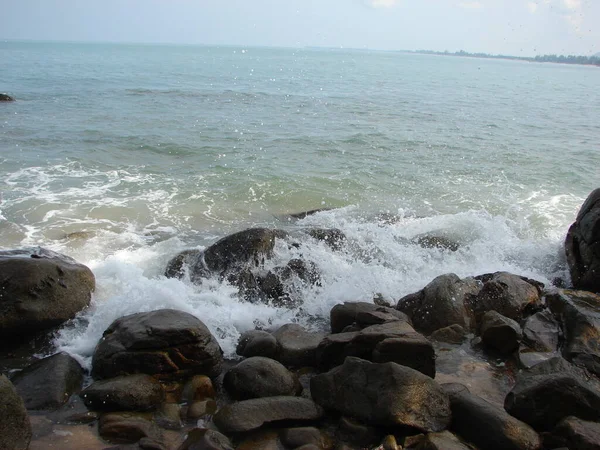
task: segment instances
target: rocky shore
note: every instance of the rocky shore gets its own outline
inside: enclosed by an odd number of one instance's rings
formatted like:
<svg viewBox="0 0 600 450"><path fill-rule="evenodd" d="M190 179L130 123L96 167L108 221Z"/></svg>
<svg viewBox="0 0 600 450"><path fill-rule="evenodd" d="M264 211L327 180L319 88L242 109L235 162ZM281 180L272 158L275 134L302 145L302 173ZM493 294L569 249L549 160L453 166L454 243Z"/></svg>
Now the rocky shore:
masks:
<svg viewBox="0 0 600 450"><path fill-rule="evenodd" d="M600 231L600 192L598 188L588 197L567 234L565 249L573 284L568 290L502 271L460 279L456 274L442 274L421 289L389 304L379 297L338 304L330 312L327 329L309 330L293 322L274 329L254 329L241 335L237 349L240 360L225 360L218 342L200 317L170 309L134 314L114 320L96 346L90 374L64 352L33 361L39 348L31 345L87 308L96 285L92 271L68 257L40 248L0 252L0 368L0 449L65 449L224 450L479 449L600 449ZM238 288L240 297L250 302L265 302L282 308L299 306L302 301L295 286L321 283L317 266L300 258L267 270L264 263L271 257L277 239L300 249L303 241L281 230L255 228L227 236L204 250L187 250L168 262L166 277L187 277L199 286L208 278L226 280ZM336 229L306 229L306 239L320 239L337 252L347 244L343 232ZM454 243L424 235L418 244L456 250Z"/></svg>

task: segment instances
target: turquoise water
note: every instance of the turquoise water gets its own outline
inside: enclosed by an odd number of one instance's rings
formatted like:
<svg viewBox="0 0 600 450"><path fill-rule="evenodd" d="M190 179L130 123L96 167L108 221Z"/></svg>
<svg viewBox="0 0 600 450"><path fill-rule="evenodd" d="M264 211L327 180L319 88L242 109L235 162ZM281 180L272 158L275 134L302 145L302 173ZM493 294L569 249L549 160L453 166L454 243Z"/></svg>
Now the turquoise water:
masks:
<svg viewBox="0 0 600 450"><path fill-rule="evenodd" d="M333 304L346 300L367 300L379 292L392 301L427 284L434 276L451 271L464 276L505 269L547 282L556 276L567 277L561 245L567 228L586 195L600 184L600 71L594 67L364 51L179 46L0 42L0 92L10 92L18 101L0 105L0 244L4 249L39 244L68 254L91 266L99 280L93 307L58 337L57 345L86 360L103 329L118 315L170 306L196 313L217 334L227 352L231 352L238 334L257 323L312 322L297 311L241 303L230 286L217 283L200 288L185 281L165 279L162 275L167 260L182 249L206 246L222 235L254 225L299 228L310 225L341 227L353 244L352 249L338 254L310 241L302 256L313 260L324 271L324 285L306 291L303 312L312 318L326 315ZM420 247L410 240L423 233L442 235L461 243L458 253ZM282 214L323 207L334 209L293 224L281 219ZM396 216L392 224L376 220L380 212ZM280 261L296 256L283 247L276 254Z"/></svg>

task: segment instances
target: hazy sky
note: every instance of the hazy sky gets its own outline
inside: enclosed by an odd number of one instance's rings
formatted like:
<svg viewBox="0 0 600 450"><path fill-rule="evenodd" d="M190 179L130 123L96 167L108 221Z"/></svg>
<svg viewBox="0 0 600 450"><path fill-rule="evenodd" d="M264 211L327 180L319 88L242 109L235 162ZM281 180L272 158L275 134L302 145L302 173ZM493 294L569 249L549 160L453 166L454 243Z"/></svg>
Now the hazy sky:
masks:
<svg viewBox="0 0 600 450"><path fill-rule="evenodd" d="M318 46L384 49L423 49L497 53L524 55L552 53L567 54L589 54L600 52L600 0L280 0L0 0L2 15L0 30L0 39L135 42L150 42L261 46Z"/></svg>

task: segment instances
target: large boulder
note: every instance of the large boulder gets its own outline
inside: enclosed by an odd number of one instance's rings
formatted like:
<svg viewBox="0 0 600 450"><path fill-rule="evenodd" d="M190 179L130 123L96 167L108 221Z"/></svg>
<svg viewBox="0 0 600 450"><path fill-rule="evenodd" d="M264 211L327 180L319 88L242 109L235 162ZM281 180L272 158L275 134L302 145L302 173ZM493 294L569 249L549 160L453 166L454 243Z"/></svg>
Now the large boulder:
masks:
<svg viewBox="0 0 600 450"><path fill-rule="evenodd" d="M278 347L277 340L272 334L262 330L249 330L242 334L238 342L236 349L236 353L241 356L246 357L261 356L275 359L277 354Z"/></svg>
<svg viewBox="0 0 600 450"><path fill-rule="evenodd" d="M372 303L362 302L344 302L346 303L335 305L330 312L330 320L332 333L341 333L346 327L354 325L361 329L372 325L399 320L410 323L408 316L402 312L388 307L376 305Z"/></svg>
<svg viewBox="0 0 600 450"><path fill-rule="evenodd" d="M574 222L568 231L565 243L565 251L573 285L577 289L585 290L600 293L600 187L590 194L582 206Z"/></svg>
<svg viewBox="0 0 600 450"><path fill-rule="evenodd" d="M275 396L292 396L297 394L301 388L297 377L288 370L280 363L272 359L261 357L251 357L241 362L229 370L224 377L223 384L229 394L236 400L244 400L252 398L257 398Z"/></svg>
<svg viewBox="0 0 600 450"><path fill-rule="evenodd" d="M5 93L0 93L0 102L10 102L15 101L15 99L9 95Z"/></svg>
<svg viewBox="0 0 600 450"><path fill-rule="evenodd" d="M28 415L22 400L17 393L13 385L4 375L0 375L0 449L13 450L26 450L29 446L32 434L31 426Z"/></svg>
<svg viewBox="0 0 600 450"><path fill-rule="evenodd" d="M504 355L509 355L516 351L522 338L522 332L521 328L517 322L509 318L503 316L495 311L488 311L483 316L481 322L481 337L485 345L490 347Z"/></svg>
<svg viewBox="0 0 600 450"><path fill-rule="evenodd" d="M560 325L556 320L550 310L546 309L531 316L527 319L523 326L523 333L524 343L536 352L555 352L558 348L561 331Z"/></svg>
<svg viewBox="0 0 600 450"><path fill-rule="evenodd" d="M19 394L23 399L28 410L37 410L56 409L66 403L72 394L80 391L83 380L83 369L75 359L63 352L40 360L27 367L13 377L12 381Z"/></svg>
<svg viewBox="0 0 600 450"><path fill-rule="evenodd" d="M404 297L399 300L396 308L405 313L410 317L415 328L419 331L429 334L438 329L456 324L468 329L473 326L471 315L465 304L467 298L478 294L481 289L481 283L472 278L461 279L456 275L451 273L437 277L422 290Z"/></svg>
<svg viewBox="0 0 600 450"><path fill-rule="evenodd" d="M202 374L215 377L220 374L223 360L221 348L215 338L201 321L190 314L178 310L165 309L144 313L139 313L123 317L114 321L104 333L94 353L92 363L92 375L96 378L109 378L127 374L144 373L165 378L183 377L195 374Z"/></svg>
<svg viewBox="0 0 600 450"><path fill-rule="evenodd" d="M323 409L309 399L285 396L278 396L246 400L223 406L213 418L215 424L223 433L236 433L245 432L256 429L268 423L284 421L317 421L323 416Z"/></svg>
<svg viewBox="0 0 600 450"><path fill-rule="evenodd" d="M566 359L589 370L597 375L600 375L600 296L584 291L577 291L559 290L554 293L546 295L546 300L552 312L561 319L563 325L565 342L562 351Z"/></svg>
<svg viewBox="0 0 600 450"><path fill-rule="evenodd" d="M556 448L563 447L571 449L584 450L600 450L600 423L585 421L573 416L569 416L561 421L552 432L547 435L544 439L545 448Z"/></svg>
<svg viewBox="0 0 600 450"><path fill-rule="evenodd" d="M89 268L66 256L39 247L9 251L0 251L0 337L13 339L22 336L29 336L61 324L73 317L90 304L91 294L95 287L95 278Z"/></svg>
<svg viewBox="0 0 600 450"><path fill-rule="evenodd" d="M310 383L311 395L316 402L327 409L337 411L342 414L354 417L367 423L380 426L403 426L415 428L422 431L441 431L449 425L451 417L449 399L440 386L430 378L415 370L392 362L379 364L348 356L342 366L337 367L328 372L314 376Z"/></svg>
<svg viewBox="0 0 600 450"><path fill-rule="evenodd" d="M80 395L86 406L92 410L99 411L145 411L155 409L163 400L165 395L161 384L154 378L145 374L136 374L134 375L122 376L105 380L97 381L82 391Z"/></svg>
<svg viewBox="0 0 600 450"><path fill-rule="evenodd" d="M317 347L321 341L325 337L325 333L308 331L298 324L285 324L273 333L278 345L277 356L278 361L287 366L298 367L309 366L314 367L316 364L316 353Z"/></svg>

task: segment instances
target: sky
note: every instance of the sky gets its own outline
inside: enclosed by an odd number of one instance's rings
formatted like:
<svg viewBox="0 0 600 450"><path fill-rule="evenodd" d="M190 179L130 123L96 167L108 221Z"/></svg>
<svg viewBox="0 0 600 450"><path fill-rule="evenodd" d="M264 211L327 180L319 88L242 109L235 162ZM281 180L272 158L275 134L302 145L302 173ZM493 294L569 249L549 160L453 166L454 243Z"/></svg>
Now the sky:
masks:
<svg viewBox="0 0 600 450"><path fill-rule="evenodd" d="M29 40L168 43L218 45L304 47L308 46L405 50L467 51L522 56L541 54L576 54L589 55L600 52L600 0L56 0L0 0L1 15L0 40Z"/></svg>

